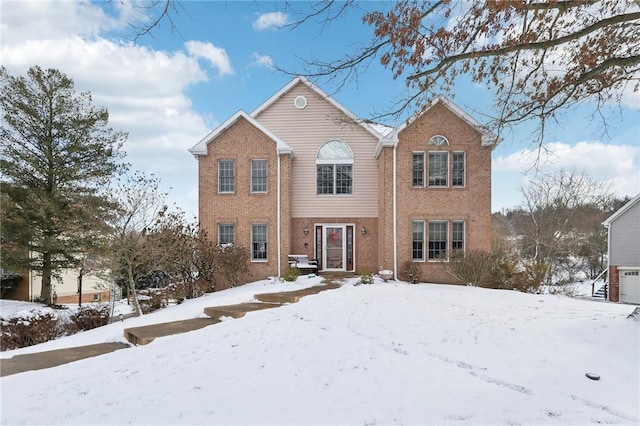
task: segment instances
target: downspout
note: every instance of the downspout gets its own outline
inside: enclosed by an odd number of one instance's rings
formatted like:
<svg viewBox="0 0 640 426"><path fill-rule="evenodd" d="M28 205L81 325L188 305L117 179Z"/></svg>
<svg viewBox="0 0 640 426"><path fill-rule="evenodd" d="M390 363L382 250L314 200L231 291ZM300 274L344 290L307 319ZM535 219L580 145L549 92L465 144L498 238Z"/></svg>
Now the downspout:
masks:
<svg viewBox="0 0 640 426"><path fill-rule="evenodd" d="M277 159L278 157L277 166L277 260L277 278L281 277L281 165L280 167L281 158L280 154L277 150Z"/></svg>
<svg viewBox="0 0 640 426"><path fill-rule="evenodd" d="M397 241L397 173L396 169L397 159L397 141L393 148L393 258L393 262L394 280L398 280L398 264Z"/></svg>

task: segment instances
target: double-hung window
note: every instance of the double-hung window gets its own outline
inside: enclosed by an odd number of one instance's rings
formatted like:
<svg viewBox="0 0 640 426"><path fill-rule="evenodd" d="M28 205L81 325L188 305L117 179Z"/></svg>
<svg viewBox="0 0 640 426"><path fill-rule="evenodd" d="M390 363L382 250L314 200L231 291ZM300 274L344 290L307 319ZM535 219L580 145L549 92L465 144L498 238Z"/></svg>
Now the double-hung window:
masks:
<svg viewBox="0 0 640 426"><path fill-rule="evenodd" d="M465 232L464 227L464 221L452 221L452 240L451 247L452 251L460 250L464 250L464 236Z"/></svg>
<svg viewBox="0 0 640 426"><path fill-rule="evenodd" d="M234 224L228 224L222 223L218 225L218 245L235 244L235 233Z"/></svg>
<svg viewBox="0 0 640 426"><path fill-rule="evenodd" d="M218 161L218 192L223 193L233 193L235 190L235 161L232 159L222 159Z"/></svg>
<svg viewBox="0 0 640 426"><path fill-rule="evenodd" d="M429 187L444 187L448 186L448 152L429 152Z"/></svg>
<svg viewBox="0 0 640 426"><path fill-rule="evenodd" d="M457 187L465 187L465 156L464 152L452 152L452 186Z"/></svg>
<svg viewBox="0 0 640 426"><path fill-rule="evenodd" d="M251 255L253 261L263 261L267 260L267 224L252 224L252 232L251 236L252 242L252 248Z"/></svg>
<svg viewBox="0 0 640 426"><path fill-rule="evenodd" d="M349 195L353 194L353 164L354 162L352 150L347 144L341 141L333 140L324 144L318 151L316 162L317 171L316 175L317 191L317 195Z"/></svg>
<svg viewBox="0 0 640 426"><path fill-rule="evenodd" d="M424 166L425 166L424 160L425 156L424 152L414 152L412 160L413 167L412 168L413 172L412 179L412 187L424 187L424 176L425 170Z"/></svg>
<svg viewBox="0 0 640 426"><path fill-rule="evenodd" d="M251 192L256 193L263 193L267 192L267 159L251 159Z"/></svg>
<svg viewBox="0 0 640 426"><path fill-rule="evenodd" d="M424 221L412 221L412 259L415 261L419 261L424 260Z"/></svg>
<svg viewBox="0 0 640 426"><path fill-rule="evenodd" d="M444 221L429 221L428 238L428 260L446 260L447 256L447 248L448 222Z"/></svg>

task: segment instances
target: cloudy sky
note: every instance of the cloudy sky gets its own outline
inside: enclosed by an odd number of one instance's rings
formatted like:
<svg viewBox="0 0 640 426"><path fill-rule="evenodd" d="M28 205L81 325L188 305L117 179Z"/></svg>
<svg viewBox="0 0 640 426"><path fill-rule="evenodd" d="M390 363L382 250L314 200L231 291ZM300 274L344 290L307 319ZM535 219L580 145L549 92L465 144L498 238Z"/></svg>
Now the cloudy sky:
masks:
<svg viewBox="0 0 640 426"><path fill-rule="evenodd" d="M145 19L144 2L131 4L127 0L104 2L65 1L22 1L3 0L0 6L0 61L13 75L24 74L30 66L58 68L74 80L78 91L91 91L95 104L109 108L111 127L130 133L125 149L132 168L157 175L172 201L191 213L197 213L197 162L187 150L214 128L241 109L249 113L289 82L291 77L275 70L277 66L294 72L304 70L304 60L335 59L351 52L371 35L371 28L361 24L361 11L353 11L328 27L312 20L297 28L285 26L314 4L310 2L180 2L173 16L175 28L166 21L151 33L136 39L132 25ZM537 164L546 172L570 167L586 172L596 179L609 182L618 196L633 196L640 192L640 93L628 94L624 106L610 111L607 130L587 112L575 111L563 117L551 130L545 142L548 149ZM519 186L525 181L538 152L530 142L530 129L521 128L504 135L504 140L493 154L493 211L514 207L520 202ZM333 82L315 82L358 117L369 117L384 111L403 96L404 83L392 80L391 73L373 62L366 73L340 87ZM455 91L455 103L482 122L480 115L475 113L490 105L487 91L483 87L461 84ZM367 2L366 7L374 9L385 4Z"/></svg>

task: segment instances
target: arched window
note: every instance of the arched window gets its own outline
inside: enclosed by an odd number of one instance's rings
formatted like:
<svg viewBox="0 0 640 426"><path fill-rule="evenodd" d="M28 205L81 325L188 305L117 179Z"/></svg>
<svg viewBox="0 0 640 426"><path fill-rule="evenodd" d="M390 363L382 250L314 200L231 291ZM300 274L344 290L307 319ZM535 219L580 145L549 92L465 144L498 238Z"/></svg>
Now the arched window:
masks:
<svg viewBox="0 0 640 426"><path fill-rule="evenodd" d="M444 136L440 135L435 135L430 139L428 144L431 145L438 146L442 146L449 145L448 141Z"/></svg>
<svg viewBox="0 0 640 426"><path fill-rule="evenodd" d="M353 153L349 145L341 141L336 140L332 140L325 143L318 151L316 160L317 170L317 195L349 195L353 193Z"/></svg>

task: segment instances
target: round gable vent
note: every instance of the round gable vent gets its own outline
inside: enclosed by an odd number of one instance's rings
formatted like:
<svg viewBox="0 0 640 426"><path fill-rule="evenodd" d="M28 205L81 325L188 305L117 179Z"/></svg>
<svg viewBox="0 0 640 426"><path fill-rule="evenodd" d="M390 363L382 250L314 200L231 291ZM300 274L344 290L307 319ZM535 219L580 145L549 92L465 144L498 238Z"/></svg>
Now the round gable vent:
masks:
<svg viewBox="0 0 640 426"><path fill-rule="evenodd" d="M307 99L303 96L297 96L294 100L294 104L297 109L304 109L307 105Z"/></svg>

